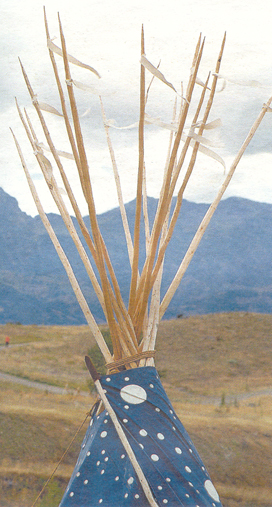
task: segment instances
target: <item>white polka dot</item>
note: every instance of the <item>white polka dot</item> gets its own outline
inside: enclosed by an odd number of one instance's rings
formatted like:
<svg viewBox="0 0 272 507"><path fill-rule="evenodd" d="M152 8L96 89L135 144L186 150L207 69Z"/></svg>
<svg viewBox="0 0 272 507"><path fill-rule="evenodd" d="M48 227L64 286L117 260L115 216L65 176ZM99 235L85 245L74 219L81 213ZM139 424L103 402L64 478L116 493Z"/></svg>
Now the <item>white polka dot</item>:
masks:
<svg viewBox="0 0 272 507"><path fill-rule="evenodd" d="M74 492L71 492L69 496L72 497L74 496Z"/></svg>
<svg viewBox="0 0 272 507"><path fill-rule="evenodd" d="M191 471L190 467L186 466L185 465L185 470L189 473L191 473Z"/></svg>
<svg viewBox="0 0 272 507"><path fill-rule="evenodd" d="M90 426L94 425L93 424L93 418L90 422Z"/></svg>
<svg viewBox="0 0 272 507"><path fill-rule="evenodd" d="M79 477L80 476L80 472L77 472L76 476Z"/></svg>
<svg viewBox="0 0 272 507"><path fill-rule="evenodd" d="M126 423L129 421L127 419L123 419L123 422Z"/></svg>
<svg viewBox="0 0 272 507"><path fill-rule="evenodd" d="M108 422L108 420L106 418L104 421L104 424L107 424Z"/></svg>
<svg viewBox="0 0 272 507"><path fill-rule="evenodd" d="M164 436L162 433L158 433L157 436L158 439L160 440L164 440L165 437Z"/></svg>
<svg viewBox="0 0 272 507"><path fill-rule="evenodd" d="M171 479L167 477L166 480L166 482L171 482Z"/></svg>
<svg viewBox="0 0 272 507"><path fill-rule="evenodd" d="M86 444L83 444L82 447L82 448L86 448L85 447Z"/></svg>
<svg viewBox="0 0 272 507"><path fill-rule="evenodd" d="M170 410L170 414L173 414L173 412L174 411Z"/></svg>
<svg viewBox="0 0 272 507"><path fill-rule="evenodd" d="M144 402L147 398L147 394L145 390L140 386L135 384L125 385L120 391L120 394L123 400L129 403L134 404L139 404Z"/></svg>
<svg viewBox="0 0 272 507"><path fill-rule="evenodd" d="M178 454L182 454L182 450L178 447L175 447L175 452Z"/></svg>
<svg viewBox="0 0 272 507"><path fill-rule="evenodd" d="M115 481L118 481L119 480L119 476L116 476L115 479Z"/></svg>
<svg viewBox="0 0 272 507"><path fill-rule="evenodd" d="M100 434L101 438L105 438L107 435L107 431L102 431L101 436Z"/></svg>
<svg viewBox="0 0 272 507"><path fill-rule="evenodd" d="M125 377L124 379L125 381L129 381L131 379L129 377Z"/></svg>
<svg viewBox="0 0 272 507"><path fill-rule="evenodd" d="M109 382L111 381L111 378L107 377L109 378L106 378L106 381Z"/></svg>
<svg viewBox="0 0 272 507"><path fill-rule="evenodd" d="M139 494L135 494L135 499L138 499L139 498Z"/></svg>
<svg viewBox="0 0 272 507"><path fill-rule="evenodd" d="M162 490L163 489L162 486L159 485L158 488L158 490Z"/></svg>
<svg viewBox="0 0 272 507"><path fill-rule="evenodd" d="M103 391L106 395L107 391L106 388L105 390L104 388Z"/></svg>
<svg viewBox="0 0 272 507"><path fill-rule="evenodd" d="M190 482L187 483L191 486L189 487L193 487L193 484Z"/></svg>
<svg viewBox="0 0 272 507"><path fill-rule="evenodd" d="M101 452L101 454L105 454L105 450L103 449Z"/></svg>
<svg viewBox="0 0 272 507"><path fill-rule="evenodd" d="M87 485L88 484L88 480L85 480L84 483L84 485Z"/></svg>
<svg viewBox="0 0 272 507"><path fill-rule="evenodd" d="M107 411L105 415L108 416L109 414Z"/></svg>
<svg viewBox="0 0 272 507"><path fill-rule="evenodd" d="M148 436L147 435L147 431L143 429L142 428L139 432L140 435L144 437Z"/></svg>
<svg viewBox="0 0 272 507"><path fill-rule="evenodd" d="M121 459L124 459L125 458L125 454L122 454L121 457Z"/></svg>
<svg viewBox="0 0 272 507"><path fill-rule="evenodd" d="M101 473L102 476L105 472L105 470L103 468L100 473Z"/></svg>
<svg viewBox="0 0 272 507"><path fill-rule="evenodd" d="M159 456L157 454L153 454L152 453L151 458L153 461L158 461L159 460Z"/></svg>
<svg viewBox="0 0 272 507"><path fill-rule="evenodd" d="M154 386L151 382L151 384L149 384L150 388L152 388L153 390Z"/></svg>
<svg viewBox="0 0 272 507"><path fill-rule="evenodd" d="M134 480L134 478L132 477L130 477L127 482L129 484L133 484Z"/></svg>
<svg viewBox="0 0 272 507"><path fill-rule="evenodd" d="M99 498L99 500L100 505L103 501L102 497L100 500Z"/></svg>
<svg viewBox="0 0 272 507"><path fill-rule="evenodd" d="M204 486L206 490L212 499L218 502L220 501L219 496L214 486L210 480L206 480L204 484Z"/></svg>
<svg viewBox="0 0 272 507"><path fill-rule="evenodd" d="M192 453L193 453L192 449L190 448L189 447L189 452Z"/></svg>
<svg viewBox="0 0 272 507"><path fill-rule="evenodd" d="M126 405L123 407L127 410L130 408L128 407L130 406Z"/></svg>
<svg viewBox="0 0 272 507"><path fill-rule="evenodd" d="M175 432L176 430L176 429L173 425L172 428Z"/></svg>
<svg viewBox="0 0 272 507"><path fill-rule="evenodd" d="M190 496L190 495L186 493L185 495L188 499Z"/></svg>
<svg viewBox="0 0 272 507"><path fill-rule="evenodd" d="M91 456L89 455L91 454L89 450L87 453L87 456Z"/></svg>
<svg viewBox="0 0 272 507"><path fill-rule="evenodd" d="M168 503L168 500L167 499L163 499L163 503L166 504Z"/></svg>
<svg viewBox="0 0 272 507"><path fill-rule="evenodd" d="M128 497L128 493L127 492L124 496L124 498L127 498Z"/></svg>
<svg viewBox="0 0 272 507"><path fill-rule="evenodd" d="M97 461L96 465L99 466L100 465L100 461Z"/></svg>
<svg viewBox="0 0 272 507"><path fill-rule="evenodd" d="M156 407L155 410L155 411L160 412L160 408Z"/></svg>
<svg viewBox="0 0 272 507"><path fill-rule="evenodd" d="M106 462L110 459L108 457L105 457L104 461Z"/></svg>

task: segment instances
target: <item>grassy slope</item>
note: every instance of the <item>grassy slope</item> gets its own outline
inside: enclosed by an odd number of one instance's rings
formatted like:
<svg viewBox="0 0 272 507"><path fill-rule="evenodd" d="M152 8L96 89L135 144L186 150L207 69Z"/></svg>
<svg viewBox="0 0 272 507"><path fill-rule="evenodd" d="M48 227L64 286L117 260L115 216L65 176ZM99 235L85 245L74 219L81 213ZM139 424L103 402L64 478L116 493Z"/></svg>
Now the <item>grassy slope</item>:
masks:
<svg viewBox="0 0 272 507"><path fill-rule="evenodd" d="M271 507L272 489L272 397L258 394L262 389L272 387L271 372L272 340L272 315L234 313L202 316L163 322L160 327L158 339L156 362L166 388L177 412L197 447L218 489L225 507ZM55 395L3 382L0 385L0 475L0 507L30 507L36 495L51 472L93 402L93 395ZM94 344L87 327L51 327L7 325L0 327L0 345L8 333L11 338L11 344L18 346L0 350L0 371L16 374L28 378L81 389L87 389L88 377L84 364L84 356ZM56 507L73 468L86 427L85 425L63 461L56 475L39 503L40 507ZM256 392L255 396L237 402L239 394L249 395L252 391ZM234 395L232 403L225 402L230 394ZM216 404L211 403L213 395L218 397Z"/></svg>

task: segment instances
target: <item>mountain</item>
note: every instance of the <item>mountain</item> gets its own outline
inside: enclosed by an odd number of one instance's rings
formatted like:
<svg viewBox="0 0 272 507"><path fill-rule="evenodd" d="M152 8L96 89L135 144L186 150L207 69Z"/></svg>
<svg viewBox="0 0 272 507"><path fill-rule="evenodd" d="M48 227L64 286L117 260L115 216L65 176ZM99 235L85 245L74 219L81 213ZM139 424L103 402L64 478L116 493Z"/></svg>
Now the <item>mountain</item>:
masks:
<svg viewBox="0 0 272 507"><path fill-rule="evenodd" d="M272 205L254 202L239 198L229 198L221 202L187 271L165 315L166 319L182 315L237 311L242 311L272 313L272 272L271 268L272 234L271 222L272 212ZM16 200L0 189L0 323L17 322L24 324L84 324L85 320L71 288L65 272L52 244L38 216L33 218L21 211ZM174 235L169 245L166 257L162 289L164 294L172 279L200 221L208 208L208 204L188 202L184 200ZM98 216L98 221L107 246L125 301L128 297L129 289L130 269L119 209L114 209ZM96 319L100 322L104 321L103 313L90 284L78 254L60 216L55 213L48 216L71 263L87 300ZM126 205L129 224L132 232L135 210L135 200ZM151 224L155 214L157 200L149 197L148 202L149 214ZM144 251L140 252L140 265L143 265ZM88 227L88 218L84 218L85 222Z"/></svg>

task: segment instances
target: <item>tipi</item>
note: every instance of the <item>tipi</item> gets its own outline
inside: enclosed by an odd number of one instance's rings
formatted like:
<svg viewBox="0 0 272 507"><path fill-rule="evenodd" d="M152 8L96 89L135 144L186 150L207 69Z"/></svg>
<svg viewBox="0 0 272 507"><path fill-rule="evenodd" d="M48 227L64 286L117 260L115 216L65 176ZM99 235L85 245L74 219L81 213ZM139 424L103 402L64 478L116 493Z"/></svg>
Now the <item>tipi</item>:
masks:
<svg viewBox="0 0 272 507"><path fill-rule="evenodd" d="M161 301L160 290L165 252L172 235L182 203L184 191L189 182L199 151L223 164L222 159L210 148L204 132L219 125L219 120L208 121L216 91L225 41L224 36L214 71L203 84L198 75L204 47L202 36L198 40L185 93L178 93L162 72L146 58L143 29L141 39L140 70L140 112L138 125L138 168L134 232L131 236L124 204L120 180L110 135L110 124L107 120L101 95L99 98L108 146L113 168L131 268L131 280L128 306L124 301L97 221L93 190L82 129L75 98L74 87L87 89L83 84L73 79L69 64L81 66L99 79L99 73L92 67L81 62L68 54L61 24L59 20L61 47L56 46L50 37L45 15L47 42L62 109L61 114L50 106L39 101L22 66L23 75L45 136L47 147L40 143L29 116L18 107L20 117L45 180L79 253L104 312L110 331L113 353L109 349L85 299L69 262L44 211L17 140L13 135L29 185L39 213L66 271L86 319L105 359L107 374L102 376L97 373L90 358L86 357L86 363L98 391L98 401L93 410L89 426L73 473L59 507L148 507L205 507L220 507L221 502L209 475L190 438L175 412L162 386L154 362L156 336L158 325L185 272L215 210L247 146L271 103L272 97L265 104L229 170L217 195L203 219L181 264L167 292ZM149 223L146 191L145 142L144 131L146 122L170 130L169 147L157 211L152 227ZM154 79L171 88L176 97L173 119L170 124L150 117L146 112L150 87ZM43 110L60 116L65 125L72 154L57 151L45 119ZM83 195L88 207L91 231L86 227L62 161L67 156L74 161ZM78 236L55 177L56 168L61 176L65 190L81 230L85 245ZM146 257L143 267L139 267L140 232L142 214L144 218ZM64 66L67 100L56 61L55 54L60 56ZM197 87L201 90L197 102L192 100ZM174 192L178 196L173 212L171 206ZM86 248L94 260L96 272L91 263ZM51 152L52 162L44 154L47 149ZM146 87L146 73L152 78Z"/></svg>

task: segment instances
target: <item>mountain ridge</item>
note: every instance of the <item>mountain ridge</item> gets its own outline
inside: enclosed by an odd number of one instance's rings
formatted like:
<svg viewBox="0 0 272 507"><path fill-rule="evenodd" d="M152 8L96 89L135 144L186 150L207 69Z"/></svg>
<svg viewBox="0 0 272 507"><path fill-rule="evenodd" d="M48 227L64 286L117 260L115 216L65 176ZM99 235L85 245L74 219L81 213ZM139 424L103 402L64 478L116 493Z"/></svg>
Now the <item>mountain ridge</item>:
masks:
<svg viewBox="0 0 272 507"><path fill-rule="evenodd" d="M178 315L187 315L235 311L244 311L266 313L272 313L272 279L271 266L272 234L271 227L272 205L235 197L231 197L221 202L179 287L164 317L172 318ZM0 188L0 324L11 322L19 322L23 324L84 324L85 320L71 288L66 274L43 225L39 217L32 217L21 211L16 200ZM184 200L173 237L167 249L162 287L162 295L166 291L192 238L194 233L209 205ZM110 255L124 299L127 301L129 291L130 269L120 213L117 207L98 216L98 222ZM104 322L104 316L74 245L59 215L49 212L48 217L57 232L60 242L69 258L85 296L97 321ZM126 205L129 226L132 232L135 210L135 200ZM157 207L157 198L147 198L151 224ZM145 252L142 247L140 255L140 268L143 264ZM89 219L85 217L85 223L89 227ZM77 229L76 220L72 218Z"/></svg>

